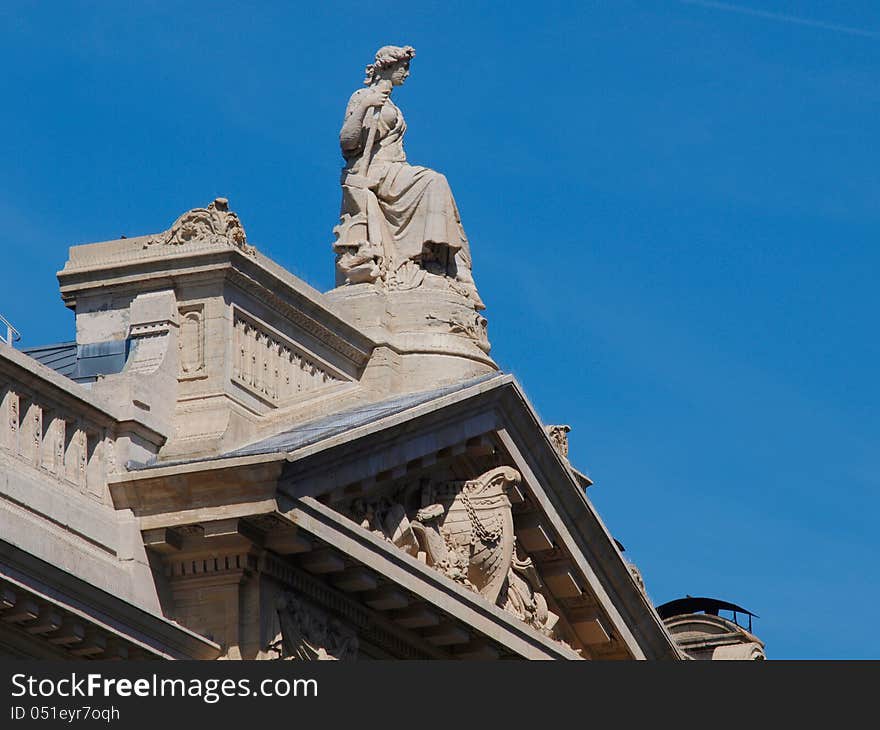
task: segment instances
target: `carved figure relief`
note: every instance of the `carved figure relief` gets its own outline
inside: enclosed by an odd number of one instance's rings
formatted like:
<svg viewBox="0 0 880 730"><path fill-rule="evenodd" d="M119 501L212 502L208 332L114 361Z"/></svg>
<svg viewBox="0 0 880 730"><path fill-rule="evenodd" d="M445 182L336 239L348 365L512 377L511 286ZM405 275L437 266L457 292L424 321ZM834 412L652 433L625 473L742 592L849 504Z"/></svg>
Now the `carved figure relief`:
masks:
<svg viewBox="0 0 880 730"><path fill-rule="evenodd" d="M475 592L551 637L558 617L548 609L546 600L540 592L541 582L531 560L518 554L508 490L521 481L520 473L511 467L502 466L487 472L475 479L436 484L426 480L416 491L410 489L394 498L384 497L371 502L359 499L350 504L349 515L362 526Z"/></svg>
<svg viewBox="0 0 880 730"><path fill-rule="evenodd" d="M342 378L320 365L292 343L277 336L255 322L236 314L233 327L233 381L272 403L278 403L301 394L315 391L326 386L345 382Z"/></svg>
<svg viewBox="0 0 880 730"><path fill-rule="evenodd" d="M195 208L181 215L168 231L149 237L144 244L144 249L154 245L167 246L179 246L196 241L212 244L234 247L249 255L254 255L256 249L247 243L245 231L237 215L229 210L227 198L216 199L205 208Z"/></svg>
<svg viewBox="0 0 880 730"><path fill-rule="evenodd" d="M282 636L268 647L280 653L279 658L289 660L353 660L357 658L359 646L355 633L337 620L293 594L287 593L278 597L276 607Z"/></svg>
<svg viewBox="0 0 880 730"><path fill-rule="evenodd" d="M549 609L545 598L539 591L542 585L539 577L530 558L521 556L518 551L512 562L511 569L508 575L508 585L506 593L506 600L503 607L526 623L534 627L546 635L555 638L554 630L559 617Z"/></svg>
<svg viewBox="0 0 880 730"><path fill-rule="evenodd" d="M341 151L346 163L341 179L342 195L340 222L335 228L338 284L370 283L388 289L411 289L425 284L428 277L461 295L476 309L485 308L477 292L471 272L471 254L458 209L445 176L428 168L409 164L403 146L406 124L402 113L391 99L392 89L405 83L415 51L411 46L384 46L376 53L374 63L367 66L365 88L354 92L348 103L340 136Z"/></svg>

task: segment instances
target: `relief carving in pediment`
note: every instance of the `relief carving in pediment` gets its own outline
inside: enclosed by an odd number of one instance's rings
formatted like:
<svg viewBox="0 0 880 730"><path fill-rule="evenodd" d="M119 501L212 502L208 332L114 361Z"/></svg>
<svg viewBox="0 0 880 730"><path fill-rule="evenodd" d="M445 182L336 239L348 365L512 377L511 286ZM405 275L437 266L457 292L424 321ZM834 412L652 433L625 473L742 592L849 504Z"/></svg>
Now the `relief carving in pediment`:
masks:
<svg viewBox="0 0 880 730"><path fill-rule="evenodd" d="M323 611L313 606L294 594L286 593L277 597L276 607L280 628L280 636L270 644L269 649L278 653L280 659L291 660L353 660L357 658L359 646L358 640L353 630L343 625L339 620L329 616Z"/></svg>
<svg viewBox="0 0 880 730"><path fill-rule="evenodd" d="M393 497L384 497L374 500L356 499L349 507L348 515L362 526L475 592L554 639L558 616L549 610L545 597L539 592L541 582L533 563L517 547L508 490L522 481L519 472L511 467L502 466L491 470L474 479L464 481L456 480L438 483L425 480L416 488L405 489Z"/></svg>

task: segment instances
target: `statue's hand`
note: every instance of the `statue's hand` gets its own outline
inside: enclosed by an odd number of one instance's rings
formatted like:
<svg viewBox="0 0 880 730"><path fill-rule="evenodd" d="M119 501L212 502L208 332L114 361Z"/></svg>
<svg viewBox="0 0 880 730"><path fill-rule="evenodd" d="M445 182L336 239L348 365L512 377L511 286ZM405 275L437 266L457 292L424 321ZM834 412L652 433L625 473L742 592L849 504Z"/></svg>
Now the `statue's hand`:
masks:
<svg viewBox="0 0 880 730"><path fill-rule="evenodd" d="M382 107L388 99L392 88L381 85L371 88L367 90L367 93L362 96L362 104L366 107Z"/></svg>

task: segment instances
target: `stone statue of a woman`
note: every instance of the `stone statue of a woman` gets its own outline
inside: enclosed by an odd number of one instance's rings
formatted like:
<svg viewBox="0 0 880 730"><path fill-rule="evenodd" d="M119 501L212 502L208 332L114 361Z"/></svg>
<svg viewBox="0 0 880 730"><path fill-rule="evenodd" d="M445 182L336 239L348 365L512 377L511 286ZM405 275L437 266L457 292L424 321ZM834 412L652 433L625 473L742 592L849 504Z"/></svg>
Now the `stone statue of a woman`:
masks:
<svg viewBox="0 0 880 730"><path fill-rule="evenodd" d="M409 165L402 145L406 127L402 113L390 98L393 87L403 84L409 74L410 63L415 54L413 47L383 46L376 54L374 63L367 66L365 88L355 91L349 100L340 134L340 145L346 164L342 174L342 199L340 223L336 228L337 284L375 283L388 289L413 289L420 286L443 286L461 295L476 309L483 309L471 273L471 256L456 204L445 176L425 167Z"/></svg>

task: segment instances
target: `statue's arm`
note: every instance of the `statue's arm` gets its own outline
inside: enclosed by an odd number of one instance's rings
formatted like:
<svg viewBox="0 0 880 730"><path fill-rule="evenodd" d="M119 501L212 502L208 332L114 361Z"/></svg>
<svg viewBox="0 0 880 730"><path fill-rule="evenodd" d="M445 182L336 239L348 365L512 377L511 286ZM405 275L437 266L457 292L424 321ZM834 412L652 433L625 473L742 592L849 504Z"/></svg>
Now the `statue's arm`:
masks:
<svg viewBox="0 0 880 730"><path fill-rule="evenodd" d="M343 154L356 151L362 143L362 133L365 115L369 108L365 101L365 90L359 90L353 94L348 104L342 128L340 132L340 144Z"/></svg>
<svg viewBox="0 0 880 730"><path fill-rule="evenodd" d="M345 119L340 134L340 145L344 156L348 156L357 151L362 144L362 131L364 127L366 114L371 107L382 107L387 100L391 91L391 84L380 84L376 86L356 91L351 97L347 106Z"/></svg>

